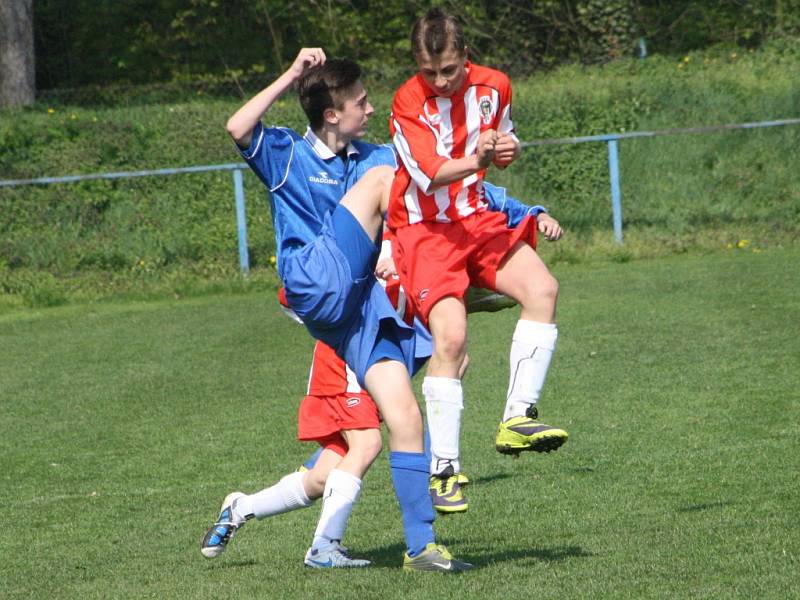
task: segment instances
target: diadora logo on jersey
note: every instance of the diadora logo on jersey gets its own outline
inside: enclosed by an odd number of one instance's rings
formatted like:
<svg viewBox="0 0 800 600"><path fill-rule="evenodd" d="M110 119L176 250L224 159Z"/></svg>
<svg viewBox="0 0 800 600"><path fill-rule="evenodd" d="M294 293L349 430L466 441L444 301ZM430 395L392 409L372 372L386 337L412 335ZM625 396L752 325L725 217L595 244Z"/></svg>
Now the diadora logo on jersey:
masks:
<svg viewBox="0 0 800 600"><path fill-rule="evenodd" d="M494 107L490 97L488 96L482 96L479 100L479 111L481 115L483 123L487 125L490 124L494 115Z"/></svg>
<svg viewBox="0 0 800 600"><path fill-rule="evenodd" d="M357 397L352 397L347 399L346 403L347 407L351 408L356 406L360 403L360 399Z"/></svg>
<svg viewBox="0 0 800 600"><path fill-rule="evenodd" d="M308 180L314 183L330 185L338 185L339 182L335 179L331 178L326 171L319 171L317 176L309 176Z"/></svg>
<svg viewBox="0 0 800 600"><path fill-rule="evenodd" d="M426 288L422 290L421 290L418 295L418 300L420 303L424 302L427 297L429 290L430 289Z"/></svg>

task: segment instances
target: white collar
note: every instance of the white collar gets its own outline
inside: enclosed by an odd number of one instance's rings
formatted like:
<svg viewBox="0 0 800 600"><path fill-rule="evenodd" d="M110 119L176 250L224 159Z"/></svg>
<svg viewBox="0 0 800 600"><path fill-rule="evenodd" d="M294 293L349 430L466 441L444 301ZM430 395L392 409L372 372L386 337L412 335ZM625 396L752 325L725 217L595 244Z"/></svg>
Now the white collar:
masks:
<svg viewBox="0 0 800 600"><path fill-rule="evenodd" d="M324 160L331 159L337 155L313 132L313 130L308 126L304 138L312 147L319 156ZM359 154L358 150L352 143L348 143L346 150L347 156L349 157L354 154Z"/></svg>

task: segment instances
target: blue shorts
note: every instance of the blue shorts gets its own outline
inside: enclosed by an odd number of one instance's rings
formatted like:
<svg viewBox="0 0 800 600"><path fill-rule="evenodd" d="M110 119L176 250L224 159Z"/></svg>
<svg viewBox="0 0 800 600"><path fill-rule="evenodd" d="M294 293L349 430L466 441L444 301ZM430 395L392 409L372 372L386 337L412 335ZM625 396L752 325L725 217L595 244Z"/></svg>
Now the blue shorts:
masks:
<svg viewBox="0 0 800 600"><path fill-rule="evenodd" d="M394 358L404 363L411 374L415 368L415 331L402 322L373 273L379 250L378 245L370 239L359 223L346 208L340 205L335 210L333 216L328 215L318 236L301 250L287 259L283 273L287 302L303 321L312 336L331 346L355 372L360 384L364 387L364 376L369 367L382 358Z"/></svg>

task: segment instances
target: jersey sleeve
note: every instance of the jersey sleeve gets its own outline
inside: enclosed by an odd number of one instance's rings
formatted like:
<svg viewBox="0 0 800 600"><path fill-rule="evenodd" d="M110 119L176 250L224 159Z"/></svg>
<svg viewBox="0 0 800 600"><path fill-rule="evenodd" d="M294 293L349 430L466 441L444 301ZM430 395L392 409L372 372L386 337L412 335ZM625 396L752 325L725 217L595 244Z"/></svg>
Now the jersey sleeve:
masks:
<svg viewBox="0 0 800 600"><path fill-rule="evenodd" d="M539 205L531 206L523 203L515 198L508 195L506 189L484 181L483 183L484 197L488 205L489 210L497 212L502 212L507 216L508 226L512 228L516 227L526 216L531 215L535 216L546 211L543 207Z"/></svg>
<svg viewBox="0 0 800 600"><path fill-rule="evenodd" d="M378 155L377 164L389 166L396 170L398 166L398 158L394 148L391 144L381 144L376 150L376 154Z"/></svg>
<svg viewBox="0 0 800 600"><path fill-rule="evenodd" d="M507 76L503 75L499 86L500 98L500 108L499 115L498 132L510 134L515 140L519 141L516 135L512 117L512 98L513 94L510 81Z"/></svg>
<svg viewBox="0 0 800 600"><path fill-rule="evenodd" d="M271 192L281 187L285 182L288 175L294 151L294 140L286 129L278 127L266 128L259 122L254 129L250 145L247 149L238 148L244 159Z"/></svg>
<svg viewBox="0 0 800 600"><path fill-rule="evenodd" d="M397 154L411 177L420 189L429 194L433 178L441 167L448 159L437 152L438 141L436 131L427 121L423 113L423 99L402 86L395 96L392 106L392 114L390 118L390 129Z"/></svg>

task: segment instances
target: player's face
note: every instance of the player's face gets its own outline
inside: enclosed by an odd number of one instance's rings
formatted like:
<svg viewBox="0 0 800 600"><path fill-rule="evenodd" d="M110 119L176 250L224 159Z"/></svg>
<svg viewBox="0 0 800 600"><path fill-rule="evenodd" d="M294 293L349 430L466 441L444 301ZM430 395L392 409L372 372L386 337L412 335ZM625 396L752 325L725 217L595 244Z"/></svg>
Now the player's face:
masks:
<svg viewBox="0 0 800 600"><path fill-rule="evenodd" d="M367 124L369 119L375 110L368 99L367 93L360 81L354 84L350 90L348 90L347 96L341 107L336 109L338 120L339 133L343 136L352 139L362 137L366 132Z"/></svg>
<svg viewBox="0 0 800 600"><path fill-rule="evenodd" d="M445 97L451 96L461 88L466 75L466 69L465 65L467 58L466 51L459 52L449 47L439 55L433 56L424 52L419 54L415 58L421 75L438 96Z"/></svg>

